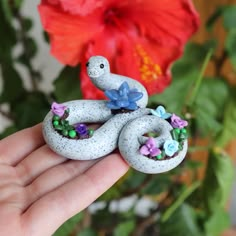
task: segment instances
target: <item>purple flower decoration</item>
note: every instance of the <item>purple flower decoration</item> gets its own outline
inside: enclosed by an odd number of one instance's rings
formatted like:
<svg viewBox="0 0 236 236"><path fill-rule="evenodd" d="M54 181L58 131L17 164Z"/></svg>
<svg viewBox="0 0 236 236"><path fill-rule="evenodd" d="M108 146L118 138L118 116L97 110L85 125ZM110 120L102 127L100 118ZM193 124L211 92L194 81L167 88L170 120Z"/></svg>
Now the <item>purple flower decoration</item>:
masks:
<svg viewBox="0 0 236 236"><path fill-rule="evenodd" d="M178 142L175 140L166 140L163 147L164 147L164 150L166 155L171 157L172 156L178 151L179 147L179 142Z"/></svg>
<svg viewBox="0 0 236 236"><path fill-rule="evenodd" d="M75 127L75 128L77 132L80 136L84 136L88 135L88 129L86 125L84 124L77 124Z"/></svg>
<svg viewBox="0 0 236 236"><path fill-rule="evenodd" d="M51 111L52 111L54 115L59 115L57 116L61 117L63 116L65 111L66 111L67 107L61 104L59 104L55 102L53 102L51 106Z"/></svg>
<svg viewBox="0 0 236 236"><path fill-rule="evenodd" d="M143 145L140 149L140 153L143 155L147 155L145 156L151 155L149 156L154 157L160 154L161 152L162 151L158 148L157 147L155 141L155 139L151 137L152 138L150 138L146 141L145 145Z"/></svg>
<svg viewBox="0 0 236 236"><path fill-rule="evenodd" d="M179 117L174 114L171 116L171 123L172 127L177 128L183 128L187 126L188 124L189 123L185 120L183 120Z"/></svg>

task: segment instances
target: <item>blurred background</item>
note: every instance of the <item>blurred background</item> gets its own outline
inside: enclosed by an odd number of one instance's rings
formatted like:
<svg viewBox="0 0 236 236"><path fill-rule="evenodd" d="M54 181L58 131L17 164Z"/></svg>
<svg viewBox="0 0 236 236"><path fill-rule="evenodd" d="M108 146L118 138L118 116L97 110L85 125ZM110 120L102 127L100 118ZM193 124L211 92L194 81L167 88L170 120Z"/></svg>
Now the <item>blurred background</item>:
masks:
<svg viewBox="0 0 236 236"><path fill-rule="evenodd" d="M191 136L188 156L182 165L169 173L158 175L147 175L130 170L116 185L109 190L87 209L64 224L54 235L64 235L95 236L106 235L125 236L154 235L199 236L236 235L234 228L236 224L236 184L234 180L236 155L236 1L230 0L215 0L209 1L195 0L194 4L201 17L201 26L190 42L186 45L184 55L172 66L173 82L162 94L155 95L150 98L150 106L154 107L161 102L171 111L184 116L189 119ZM0 132L2 138L16 131L40 122L49 110L51 101L65 101L73 99L80 99L79 82L76 68L64 70L64 66L60 64L49 53L50 47L39 18L37 7L40 1L20 0L9 1L2 0L0 4L0 116ZM193 91L197 91L197 95L192 105L186 104L185 98ZM199 79L202 71L204 73L203 80Z"/></svg>

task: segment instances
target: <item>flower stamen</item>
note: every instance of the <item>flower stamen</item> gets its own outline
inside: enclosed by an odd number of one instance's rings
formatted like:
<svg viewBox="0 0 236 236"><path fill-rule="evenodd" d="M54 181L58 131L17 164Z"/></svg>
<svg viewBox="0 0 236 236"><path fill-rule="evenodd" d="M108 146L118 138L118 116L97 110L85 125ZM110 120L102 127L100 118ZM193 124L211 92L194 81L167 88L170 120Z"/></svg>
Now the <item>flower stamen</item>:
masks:
<svg viewBox="0 0 236 236"><path fill-rule="evenodd" d="M159 65L155 63L140 44L137 44L135 48L135 56L139 58L139 70L141 75L141 79L146 82L150 82L156 80L162 75L162 71Z"/></svg>

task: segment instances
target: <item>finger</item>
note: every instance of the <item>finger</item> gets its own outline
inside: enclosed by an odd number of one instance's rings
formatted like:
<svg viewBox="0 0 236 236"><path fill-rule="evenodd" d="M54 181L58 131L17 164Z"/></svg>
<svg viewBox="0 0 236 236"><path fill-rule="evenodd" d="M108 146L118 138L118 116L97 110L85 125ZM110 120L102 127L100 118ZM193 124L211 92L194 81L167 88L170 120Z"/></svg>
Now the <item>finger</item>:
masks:
<svg viewBox="0 0 236 236"><path fill-rule="evenodd" d="M20 182L18 178L16 178L16 175L14 167L6 165L1 165L0 163L0 188L5 185L5 186L7 185L16 184L20 186ZM2 190L0 193L1 196L2 192Z"/></svg>
<svg viewBox="0 0 236 236"><path fill-rule="evenodd" d="M95 200L99 196L103 193L110 187L122 176L127 172L128 166L118 154L112 154L99 162L86 171L85 173L72 180L46 195L33 204L22 216L24 227L29 229L29 235L48 235L53 233L62 223L78 212L82 210ZM40 234L38 232L39 227L41 229Z"/></svg>
<svg viewBox="0 0 236 236"><path fill-rule="evenodd" d="M23 159L33 151L45 143L42 134L42 126L43 125L39 124L36 126L22 130L0 141L0 163L5 164L11 165L15 165Z"/></svg>
<svg viewBox="0 0 236 236"><path fill-rule="evenodd" d="M36 178L45 171L55 166L68 160L64 157L60 156L54 152L46 145L44 145L32 153L18 164L15 168L18 176L21 181L22 185L25 186L29 184Z"/></svg>
<svg viewBox="0 0 236 236"><path fill-rule="evenodd" d="M63 163L52 168L45 172L36 179L33 182L33 183L26 187L25 192L27 197L28 196L29 196L25 203L23 207L23 211L30 205L41 197L57 188L81 174L89 168L99 161L100 160L84 161L80 161L70 160L69 162Z"/></svg>

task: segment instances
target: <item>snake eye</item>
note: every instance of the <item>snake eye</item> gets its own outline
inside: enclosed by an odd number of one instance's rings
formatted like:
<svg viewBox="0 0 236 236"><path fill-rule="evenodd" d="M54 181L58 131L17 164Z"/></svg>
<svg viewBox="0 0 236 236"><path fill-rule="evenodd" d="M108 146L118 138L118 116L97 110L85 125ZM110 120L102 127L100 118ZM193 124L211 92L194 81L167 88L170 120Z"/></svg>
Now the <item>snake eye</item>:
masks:
<svg viewBox="0 0 236 236"><path fill-rule="evenodd" d="M89 62L87 62L86 65L87 68L89 66Z"/></svg>
<svg viewBox="0 0 236 236"><path fill-rule="evenodd" d="M104 68L104 64L100 64L100 68L103 69Z"/></svg>

